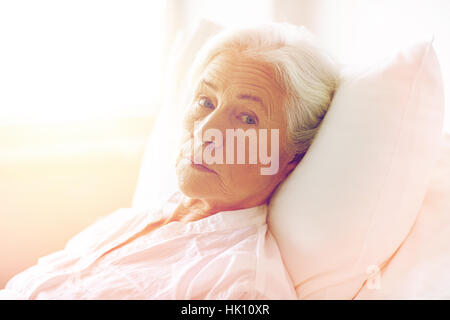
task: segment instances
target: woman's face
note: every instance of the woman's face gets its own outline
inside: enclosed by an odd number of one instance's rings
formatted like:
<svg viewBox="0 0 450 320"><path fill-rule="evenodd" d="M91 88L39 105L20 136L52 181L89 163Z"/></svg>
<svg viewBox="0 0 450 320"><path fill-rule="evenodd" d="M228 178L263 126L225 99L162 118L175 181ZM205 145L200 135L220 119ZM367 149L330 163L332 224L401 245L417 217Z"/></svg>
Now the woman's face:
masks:
<svg viewBox="0 0 450 320"><path fill-rule="evenodd" d="M233 209L250 207L264 203L278 184L284 179L295 166L294 162L290 163L295 154L287 145L286 119L283 106L284 92L274 79L274 73L268 65L233 52L226 52L215 57L202 74L193 94L193 98L186 111L183 123L184 133L176 168L179 187L184 194L190 197L205 200L213 207ZM243 139L232 137L246 132L248 137ZM265 130L267 139L263 138Z"/></svg>

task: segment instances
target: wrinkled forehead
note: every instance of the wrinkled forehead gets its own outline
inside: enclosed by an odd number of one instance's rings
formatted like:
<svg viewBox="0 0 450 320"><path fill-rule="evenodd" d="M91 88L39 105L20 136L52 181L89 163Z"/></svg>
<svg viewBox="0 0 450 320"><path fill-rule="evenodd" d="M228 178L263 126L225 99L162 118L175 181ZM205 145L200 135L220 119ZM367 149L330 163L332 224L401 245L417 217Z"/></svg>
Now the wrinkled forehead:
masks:
<svg viewBox="0 0 450 320"><path fill-rule="evenodd" d="M224 90L232 86L238 87L239 86L245 87L267 92L273 98L280 99L284 94L284 90L277 80L278 77L273 66L269 63L255 57L249 57L247 54L230 50L222 52L214 57L205 68L198 80L197 84L204 82L214 83L219 91Z"/></svg>

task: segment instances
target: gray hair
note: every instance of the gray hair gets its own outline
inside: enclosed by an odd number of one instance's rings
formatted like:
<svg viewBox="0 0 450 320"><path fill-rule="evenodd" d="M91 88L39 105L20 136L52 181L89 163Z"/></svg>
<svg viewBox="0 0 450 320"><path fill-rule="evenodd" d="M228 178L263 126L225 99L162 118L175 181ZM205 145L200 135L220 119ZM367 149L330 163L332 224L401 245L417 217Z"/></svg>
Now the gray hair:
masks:
<svg viewBox="0 0 450 320"><path fill-rule="evenodd" d="M198 80L204 70L216 56L228 50L233 50L267 63L272 66L276 75L276 81L286 92L285 108L288 132L288 141L297 155L296 159L300 160L304 155L309 147L329 106L339 82L339 74L336 63L320 48L316 44L312 36L304 27L300 27L286 23L270 23L254 27L228 30L212 38L199 52L190 71L189 79L192 85Z"/></svg>

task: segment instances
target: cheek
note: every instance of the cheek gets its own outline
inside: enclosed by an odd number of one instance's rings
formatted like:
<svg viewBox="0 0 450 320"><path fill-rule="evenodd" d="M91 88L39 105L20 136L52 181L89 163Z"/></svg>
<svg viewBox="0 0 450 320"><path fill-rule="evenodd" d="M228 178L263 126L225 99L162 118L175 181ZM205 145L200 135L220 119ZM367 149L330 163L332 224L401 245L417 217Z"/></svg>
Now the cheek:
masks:
<svg viewBox="0 0 450 320"><path fill-rule="evenodd" d="M181 129L187 133L193 132L194 126L195 120L196 122L196 118L194 115L194 111L192 107L190 106L188 106L185 112L181 122Z"/></svg>
<svg viewBox="0 0 450 320"><path fill-rule="evenodd" d="M225 165L221 166L223 170L221 172L221 177L223 182L227 189L233 192L233 193L246 194L255 192L256 190L260 190L264 183L265 177L260 174L260 165L256 164L234 164L232 165Z"/></svg>
<svg viewBox="0 0 450 320"><path fill-rule="evenodd" d="M189 132L193 132L195 123L197 121L199 121L205 117L208 113L208 109L204 108L201 108L192 103L186 110L183 117L182 123L181 123L183 128Z"/></svg>
<svg viewBox="0 0 450 320"><path fill-rule="evenodd" d="M182 132L181 135L182 140L186 140L189 136L190 137L194 129L194 126L195 120L192 119L188 117L184 117L181 123L181 128Z"/></svg>
<svg viewBox="0 0 450 320"><path fill-rule="evenodd" d="M190 174L189 168L185 161L180 157L177 162L176 167L176 174L179 186L184 186L190 184L192 180L192 176Z"/></svg>
<svg viewBox="0 0 450 320"><path fill-rule="evenodd" d="M187 154L186 150L187 151L189 150L191 143L189 137L182 136L180 141L178 145L178 154L176 160L176 165L177 167L179 163L185 154L186 156Z"/></svg>

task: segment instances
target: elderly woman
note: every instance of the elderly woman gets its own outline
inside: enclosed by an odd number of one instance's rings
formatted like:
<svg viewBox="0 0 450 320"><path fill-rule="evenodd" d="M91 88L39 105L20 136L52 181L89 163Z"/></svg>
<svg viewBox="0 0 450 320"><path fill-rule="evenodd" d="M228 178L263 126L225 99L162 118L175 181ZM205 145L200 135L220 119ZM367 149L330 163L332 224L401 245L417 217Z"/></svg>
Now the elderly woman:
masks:
<svg viewBox="0 0 450 320"><path fill-rule="evenodd" d="M136 212L131 209L121 209L97 222L69 241L65 249L40 259L37 264L11 279L2 294L11 298L40 299L296 299L295 291L280 255L277 245L266 224L267 205L272 193L297 165L307 150L329 105L338 82L336 66L316 45L304 29L285 24L273 24L237 30L219 35L209 42L198 55L191 73L192 96L183 121L185 132L176 166L179 188L158 212ZM233 161L240 143L232 146L226 130L254 131L258 142L263 138L260 129L276 132L268 142L272 161L277 162L273 172L262 174L268 163L261 160L261 150L258 161ZM225 153L228 161L199 161L198 156L209 154L215 160L217 155ZM246 159L253 158L256 149L249 144L244 146ZM258 149L265 147L259 142Z"/></svg>

